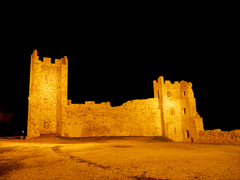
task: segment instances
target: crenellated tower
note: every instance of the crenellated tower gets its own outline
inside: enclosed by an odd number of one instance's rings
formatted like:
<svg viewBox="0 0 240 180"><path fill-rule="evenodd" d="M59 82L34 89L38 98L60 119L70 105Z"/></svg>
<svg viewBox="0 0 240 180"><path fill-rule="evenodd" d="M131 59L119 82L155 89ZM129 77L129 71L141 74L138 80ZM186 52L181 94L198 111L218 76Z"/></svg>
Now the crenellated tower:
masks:
<svg viewBox="0 0 240 180"><path fill-rule="evenodd" d="M43 61L39 60L39 56L37 54L37 50L35 50L31 56L30 79L29 92L29 96L28 100L29 104L28 115L28 125L27 138L30 138L38 136L41 134L57 133L61 133L62 118L63 108L67 103L67 97L68 75L68 60L66 56L61 59L55 59L55 63L51 63L51 58L44 57Z"/></svg>
<svg viewBox="0 0 240 180"><path fill-rule="evenodd" d="M192 88L192 84L190 82L182 81L180 83L176 80L173 84L168 80L164 81L163 77L161 75L158 80L153 82L154 86L154 97L159 99L159 108L161 117L161 121L162 129L162 134L167 137L176 141L183 141L187 142L196 141L198 138L199 131L203 131L203 124L202 119L199 115L196 110L196 103L193 92Z"/></svg>

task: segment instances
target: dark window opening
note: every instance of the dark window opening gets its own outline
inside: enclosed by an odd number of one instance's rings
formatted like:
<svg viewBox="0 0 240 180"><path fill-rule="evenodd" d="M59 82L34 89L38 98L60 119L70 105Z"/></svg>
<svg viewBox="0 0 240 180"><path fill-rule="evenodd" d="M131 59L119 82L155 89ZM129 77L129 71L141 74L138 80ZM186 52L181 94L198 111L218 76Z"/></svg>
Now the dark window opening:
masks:
<svg viewBox="0 0 240 180"><path fill-rule="evenodd" d="M186 114L186 108L183 108L183 113Z"/></svg>
<svg viewBox="0 0 240 180"><path fill-rule="evenodd" d="M185 96L186 95L186 91L183 91L183 95Z"/></svg>
<svg viewBox="0 0 240 180"><path fill-rule="evenodd" d="M187 136L188 139L190 137L189 130L186 130Z"/></svg>
<svg viewBox="0 0 240 180"><path fill-rule="evenodd" d="M171 97L171 92L167 92L167 97Z"/></svg>

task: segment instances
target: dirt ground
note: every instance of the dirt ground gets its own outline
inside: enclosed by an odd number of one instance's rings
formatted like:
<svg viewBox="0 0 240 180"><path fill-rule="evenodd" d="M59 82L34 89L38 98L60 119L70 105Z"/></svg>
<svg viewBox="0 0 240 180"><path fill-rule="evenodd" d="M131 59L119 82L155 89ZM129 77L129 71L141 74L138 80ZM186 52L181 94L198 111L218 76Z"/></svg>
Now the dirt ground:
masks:
<svg viewBox="0 0 240 180"><path fill-rule="evenodd" d="M13 139L0 139L0 179L42 179L103 179L126 179L139 180L188 179L240 179L240 146L238 145L197 144L193 143L184 143L164 142L158 139L140 137L99 138L79 138L73 139L65 138L61 138L54 135L45 135L37 138L27 140Z"/></svg>

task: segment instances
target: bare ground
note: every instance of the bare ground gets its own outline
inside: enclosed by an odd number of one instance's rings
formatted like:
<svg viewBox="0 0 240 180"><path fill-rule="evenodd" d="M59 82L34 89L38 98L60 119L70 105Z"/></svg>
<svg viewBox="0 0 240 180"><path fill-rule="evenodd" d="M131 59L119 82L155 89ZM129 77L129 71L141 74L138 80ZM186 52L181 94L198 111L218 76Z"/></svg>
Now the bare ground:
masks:
<svg viewBox="0 0 240 180"><path fill-rule="evenodd" d="M240 179L240 146L238 145L197 144L193 143L184 143L164 142L160 139L156 139L139 137L126 138L122 137L116 138L79 138L73 139L57 137L53 135L47 135L28 140L12 139L0 139L0 179L81 179L129 179L136 180L191 179Z"/></svg>

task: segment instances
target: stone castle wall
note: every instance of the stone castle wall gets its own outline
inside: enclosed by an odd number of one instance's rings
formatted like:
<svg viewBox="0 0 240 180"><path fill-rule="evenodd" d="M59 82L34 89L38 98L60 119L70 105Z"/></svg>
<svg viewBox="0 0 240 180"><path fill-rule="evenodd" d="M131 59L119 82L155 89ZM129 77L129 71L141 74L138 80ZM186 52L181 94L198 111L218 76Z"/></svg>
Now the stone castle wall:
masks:
<svg viewBox="0 0 240 180"><path fill-rule="evenodd" d="M207 130L199 132L199 138L198 142L201 143L208 143L225 144L240 144L240 129L229 131L221 131L220 129L216 129L214 130Z"/></svg>
<svg viewBox="0 0 240 180"><path fill-rule="evenodd" d="M97 104L93 101L86 101L85 104L70 104L64 108L66 108L66 114L63 118L62 136L71 137L78 137L101 136L161 136L162 134L161 124L159 120L160 116L158 105L158 99L154 98L149 99L128 101L122 105L116 107L112 107L109 102L105 103Z"/></svg>
<svg viewBox="0 0 240 180"><path fill-rule="evenodd" d="M121 106L113 107L108 103L95 104L94 102L87 102L84 104L72 104L67 100L68 72L68 62L67 57L60 59L56 59L55 63L51 63L51 58L44 57L42 62L39 58L35 49L31 57L30 85L29 92L28 130L28 138L39 136L40 134L53 133L58 133L63 136L72 137L103 136L165 136L175 141L188 141L197 140L199 131L203 129L202 118L197 114L195 100L193 93L191 84L184 81L171 83L169 80L164 82L163 77L159 77L158 81L154 81L154 98L128 101Z"/></svg>
<svg viewBox="0 0 240 180"><path fill-rule="evenodd" d="M40 136L40 134L55 133L68 137L110 136L165 136L175 141L208 143L239 144L240 135L240 130L228 131L210 130L204 131L202 119L197 112L196 107L196 102L192 88L192 84L184 81L171 83L169 80L164 81L162 75L157 80L153 82L154 88L154 98L128 101L120 106L112 107L109 102L97 104L92 101L86 101L85 104L71 104L71 101L67 99L68 83L68 61L67 57L60 59L56 59L55 63L51 63L51 58L44 58L42 62L37 55L36 49L31 56L29 94L28 125L27 134L27 138L31 138Z"/></svg>
<svg viewBox="0 0 240 180"><path fill-rule="evenodd" d="M60 59L56 59L55 63L51 63L51 58L44 57L43 61L39 60L39 56L37 56L37 50L35 50L31 57L29 96L28 123L27 138L31 138L40 136L40 134L57 133L62 136L71 137L109 136L166 136L174 141L178 141L206 143L235 144L240 144L240 130L229 131L213 130L208 130L204 131L202 119L197 112L196 107L196 102L192 88L192 84L184 81L171 83L171 81L165 81L161 75L158 80L153 82L154 88L154 98L128 101L120 106L112 107L109 102L97 104L93 101L86 101L85 104L71 104L71 101L67 99L68 83L68 62L67 57Z"/></svg>

